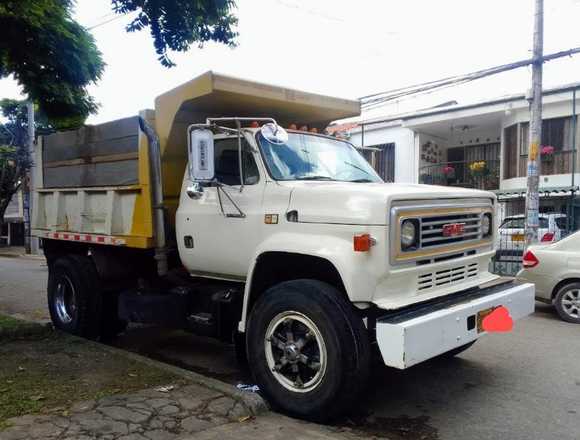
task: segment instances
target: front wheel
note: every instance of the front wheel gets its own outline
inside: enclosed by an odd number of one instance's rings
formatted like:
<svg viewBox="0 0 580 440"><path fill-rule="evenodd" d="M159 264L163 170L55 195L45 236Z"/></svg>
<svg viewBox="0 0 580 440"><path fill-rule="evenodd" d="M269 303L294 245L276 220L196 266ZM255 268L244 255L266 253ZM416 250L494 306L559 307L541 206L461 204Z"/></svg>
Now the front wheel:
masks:
<svg viewBox="0 0 580 440"><path fill-rule="evenodd" d="M370 348L367 332L362 321L350 303L333 287L325 283L313 280L295 280L282 283L269 289L259 299L252 311L248 327L247 344L248 359L256 382L267 399L273 406L293 416L316 421L326 421L346 410L348 405L352 403L367 381L370 367Z"/></svg>
<svg viewBox="0 0 580 440"><path fill-rule="evenodd" d="M573 323L580 324L580 283L570 283L563 286L556 294L554 301L554 305L558 314L562 320Z"/></svg>

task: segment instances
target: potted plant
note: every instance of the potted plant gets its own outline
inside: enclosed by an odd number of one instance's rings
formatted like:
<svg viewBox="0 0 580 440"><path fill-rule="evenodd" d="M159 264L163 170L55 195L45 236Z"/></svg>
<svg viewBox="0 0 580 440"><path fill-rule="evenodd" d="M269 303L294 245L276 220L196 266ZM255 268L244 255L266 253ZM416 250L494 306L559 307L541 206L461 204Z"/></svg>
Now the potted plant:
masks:
<svg viewBox="0 0 580 440"><path fill-rule="evenodd" d="M455 178L455 169L454 167L450 165L447 165L442 168L442 172L445 177L446 183L448 183Z"/></svg>
<svg viewBox="0 0 580 440"><path fill-rule="evenodd" d="M549 163L553 162L554 158L555 148L552 146L542 146L540 152L542 161Z"/></svg>
<svg viewBox="0 0 580 440"><path fill-rule="evenodd" d="M477 162L472 162L469 166L470 173L475 177L479 177L485 175L485 174L487 170L487 165L485 161L475 161Z"/></svg>

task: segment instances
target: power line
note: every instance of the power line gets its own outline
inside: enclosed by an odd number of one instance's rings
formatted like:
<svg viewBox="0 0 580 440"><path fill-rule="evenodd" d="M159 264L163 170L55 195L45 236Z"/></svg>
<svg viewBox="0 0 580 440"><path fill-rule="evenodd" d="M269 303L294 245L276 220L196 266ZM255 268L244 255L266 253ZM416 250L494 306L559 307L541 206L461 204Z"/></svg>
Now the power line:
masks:
<svg viewBox="0 0 580 440"><path fill-rule="evenodd" d="M99 27L119 19L124 17L129 13L122 13L124 14L116 15L116 16L112 18L99 23L87 28L87 30L92 30Z"/></svg>
<svg viewBox="0 0 580 440"><path fill-rule="evenodd" d="M530 65L535 61L532 58L481 70L466 74L447 77L442 79L413 85L374 94L361 97L359 99L363 108L368 109L377 107L385 103L402 97L426 92L445 87L458 85L478 79ZM580 53L580 47L570 49L543 56L543 62L551 61L555 59Z"/></svg>

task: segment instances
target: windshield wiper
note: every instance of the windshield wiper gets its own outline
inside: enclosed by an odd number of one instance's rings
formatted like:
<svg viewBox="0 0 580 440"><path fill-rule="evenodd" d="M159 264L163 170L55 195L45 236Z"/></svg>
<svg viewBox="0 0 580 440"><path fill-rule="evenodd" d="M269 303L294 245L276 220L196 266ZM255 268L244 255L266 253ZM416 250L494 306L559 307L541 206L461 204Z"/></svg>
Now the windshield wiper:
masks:
<svg viewBox="0 0 580 440"><path fill-rule="evenodd" d="M296 180L322 180L332 181L336 180L328 176L321 176L315 175L313 176L306 176L296 177Z"/></svg>
<svg viewBox="0 0 580 440"><path fill-rule="evenodd" d="M373 181L373 180L365 178L360 178L362 179L357 179L349 181L347 182L360 183L372 183Z"/></svg>
<svg viewBox="0 0 580 440"><path fill-rule="evenodd" d="M348 165L370 176L371 174L366 171L362 168L354 164L347 161L344 161L344 164Z"/></svg>

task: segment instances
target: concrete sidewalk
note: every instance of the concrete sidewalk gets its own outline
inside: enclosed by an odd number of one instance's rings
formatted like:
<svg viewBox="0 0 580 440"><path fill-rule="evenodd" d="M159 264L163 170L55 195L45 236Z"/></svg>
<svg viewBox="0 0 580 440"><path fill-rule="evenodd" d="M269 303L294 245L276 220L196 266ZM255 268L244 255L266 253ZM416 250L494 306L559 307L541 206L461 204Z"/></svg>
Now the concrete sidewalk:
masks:
<svg viewBox="0 0 580 440"><path fill-rule="evenodd" d="M186 385L145 390L132 394L106 397L96 401L79 402L68 409L61 409L57 415L28 415L8 420L9 428L0 432L0 440L50 439L55 440L140 440L235 439L239 440L260 438L261 440L276 439L353 439L350 434L336 429L302 422L272 413L254 417L248 408L231 397L199 385Z"/></svg>
<svg viewBox="0 0 580 440"><path fill-rule="evenodd" d="M186 385L181 387L150 389L128 395L117 395L94 401L79 402L70 408L54 415L28 415L8 420L9 428L0 432L0 440L50 439L57 440L90 440L94 439L113 440L239 439L263 439L319 439L354 438L335 429L298 421L272 413L255 417L240 403L230 397L198 385Z"/></svg>

